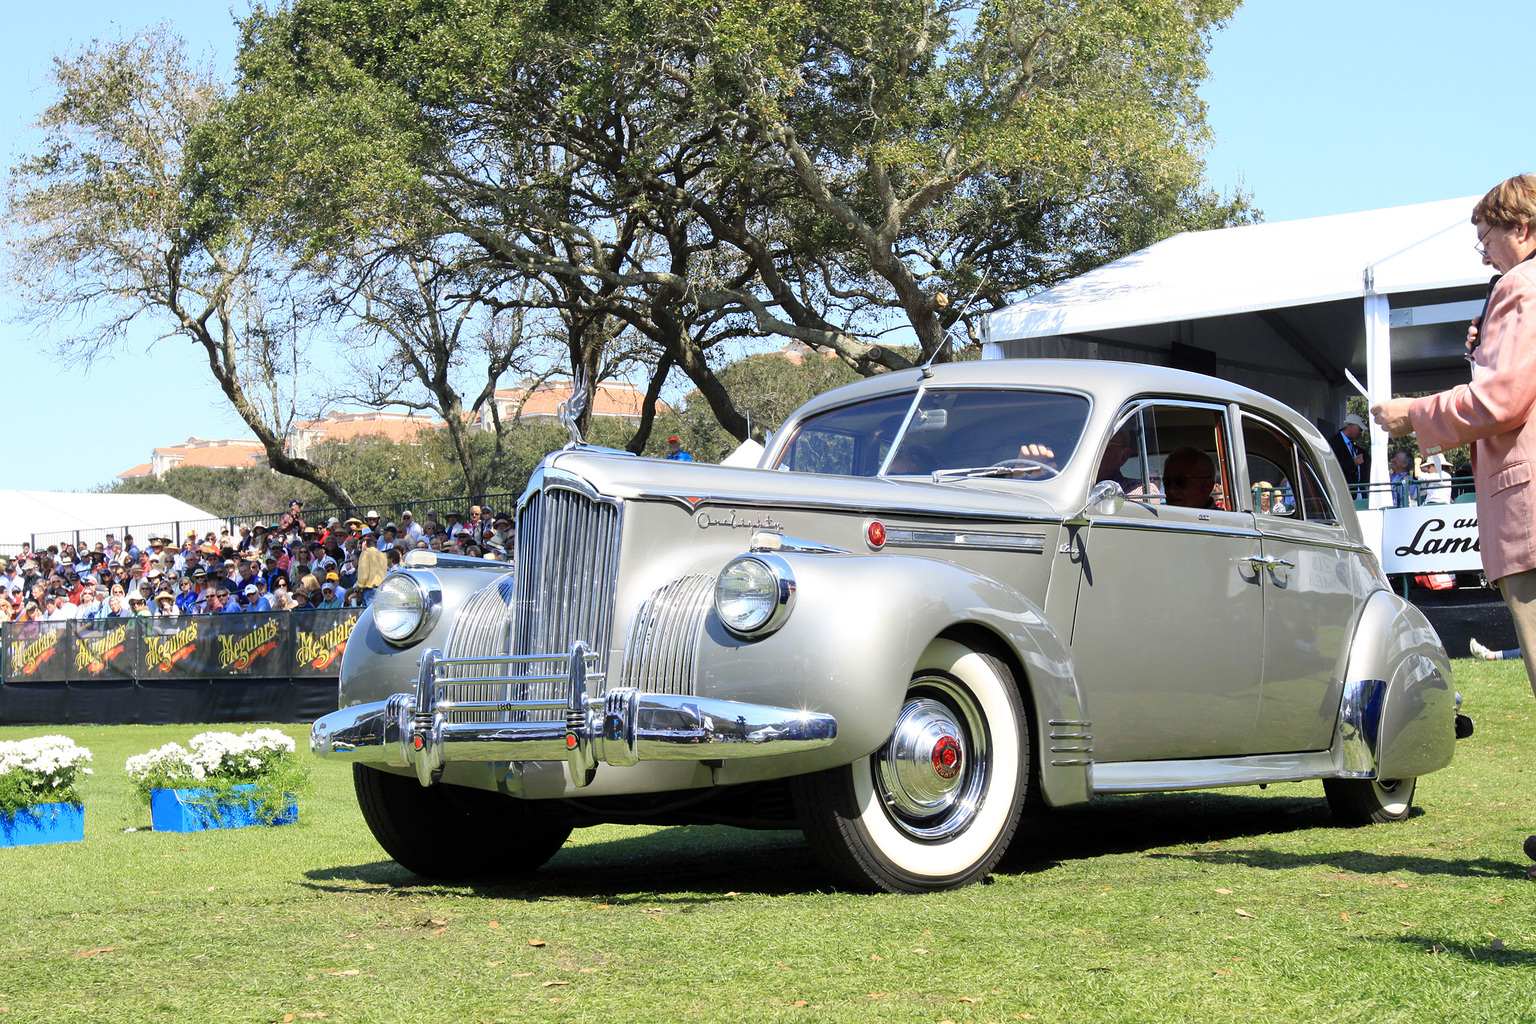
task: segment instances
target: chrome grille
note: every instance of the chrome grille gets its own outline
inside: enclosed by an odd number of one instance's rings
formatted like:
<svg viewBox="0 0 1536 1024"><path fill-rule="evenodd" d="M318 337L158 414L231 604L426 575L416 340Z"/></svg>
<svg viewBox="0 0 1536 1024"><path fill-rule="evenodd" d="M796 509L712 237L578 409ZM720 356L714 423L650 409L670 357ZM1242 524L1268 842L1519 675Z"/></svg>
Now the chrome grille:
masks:
<svg viewBox="0 0 1536 1024"><path fill-rule="evenodd" d="M695 694L695 660L704 626L712 606L715 575L695 574L678 578L658 589L644 602L633 620L624 651L622 685L652 692L687 696Z"/></svg>
<svg viewBox="0 0 1536 1024"><path fill-rule="evenodd" d="M559 484L548 484L530 496L518 513L515 571L474 595L459 612L444 649L446 659L507 656L514 659L496 672L517 676L540 676L543 665L517 658L569 654L573 642L584 641L595 656L594 675L606 674L617 570L620 515L619 505ZM455 684L448 675L475 677L483 667L445 667L439 682L447 699L461 701L564 700L565 694L558 682L526 682L515 685L490 682ZM449 722L554 721L562 717L560 711L451 711ZM591 696L601 696L601 685Z"/></svg>
<svg viewBox="0 0 1536 1024"><path fill-rule="evenodd" d="M453 624L445 648L450 658L475 658L509 654L510 618L509 610L513 589L513 577L509 574L473 595L460 611ZM510 684L457 684L452 691L454 699L464 701L510 700L545 696L523 692L514 693ZM451 711L448 716L449 722L484 722L523 720L506 713ZM483 671L480 666L445 666L440 669L440 680L445 684L452 684L455 678L479 675Z"/></svg>
<svg viewBox="0 0 1536 1024"><path fill-rule="evenodd" d="M529 498L519 512L511 637L513 654L568 653L573 642L584 641L600 658L599 671L605 671L618 563L619 505L598 500L564 486L549 485Z"/></svg>

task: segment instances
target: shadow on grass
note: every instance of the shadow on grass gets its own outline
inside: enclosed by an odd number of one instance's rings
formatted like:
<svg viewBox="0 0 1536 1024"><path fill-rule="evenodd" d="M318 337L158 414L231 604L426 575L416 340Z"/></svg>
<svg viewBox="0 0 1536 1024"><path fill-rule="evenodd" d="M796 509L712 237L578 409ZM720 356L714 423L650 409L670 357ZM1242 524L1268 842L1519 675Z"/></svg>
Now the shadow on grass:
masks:
<svg viewBox="0 0 1536 1024"><path fill-rule="evenodd" d="M1053 812L1036 820L1047 823L1032 843L1022 844L1016 839L1009 856L1021 873L1043 870L1066 860L1168 847L1251 839L1315 828L1354 830L1336 824L1323 799L1257 796L1193 792L1189 793L1102 798L1088 805ZM1149 859L1179 860L1277 870L1322 866L1359 874L1407 873L1482 878L1520 878L1529 865L1495 858L1446 859L1401 853L1382 853L1351 850L1293 854L1262 848L1148 852ZM1358 828L1378 840L1391 825ZM1414 808L1412 816L1421 816L1424 811Z"/></svg>
<svg viewBox="0 0 1536 1024"><path fill-rule="evenodd" d="M1260 849L1170 854L1151 854L1151 858L1194 861L1210 864L1235 864L1253 868L1279 870L1323 866L1358 874L1381 874L1403 872L1424 875L1442 875L1475 878L1523 878L1528 864L1490 858L1462 859L1443 859L1403 854L1383 854L1354 850L1312 854L1290 854Z"/></svg>
<svg viewBox="0 0 1536 1024"><path fill-rule="evenodd" d="M1521 951L1499 945L1500 940L1491 939L1486 943L1473 945L1447 938L1417 934L1407 934L1393 937L1373 936L1368 941L1384 944L1388 943L1419 949L1428 955L1443 956L1453 956L1482 965L1531 968L1536 965L1536 952Z"/></svg>
<svg viewBox="0 0 1536 1024"><path fill-rule="evenodd" d="M1002 865L1002 872L1025 874L1048 870L1061 862L1144 851L1160 847L1220 842L1334 826L1334 821L1324 800L1315 798L1197 792L1098 797L1091 803L1027 814Z"/></svg>
<svg viewBox="0 0 1536 1024"><path fill-rule="evenodd" d="M451 886L419 878L389 861L311 871L302 885L331 892L471 890L495 898L600 898L609 904L666 902L665 892L683 892L677 902L694 903L736 892L784 895L836 889L836 879L816 861L804 839L797 832L756 832L731 828L690 825L659 829L639 835L597 842L580 842L581 833L534 876L516 881L492 880ZM1105 856L1262 837L1336 826L1324 800L1318 798L1193 792L1098 798L1090 804L1026 814L1011 849L994 873L1000 876L1023 876L1046 871L1062 863ZM1231 863L1276 870L1322 864L1363 874L1395 871L1489 877L1524 871L1495 860L1457 861L1350 851L1292 855L1261 849L1151 853L1149 857Z"/></svg>
<svg viewBox="0 0 1536 1024"><path fill-rule="evenodd" d="M814 858L799 832L756 832L725 827L688 825L666 828L638 836L601 842L568 844L534 875L518 880L482 880L450 885L420 878L389 860L306 872L307 882L298 883L316 890L356 893L376 890L433 892L473 890L477 895L506 899L597 898L614 905L678 903L698 904L742 892L779 896L830 889L832 880Z"/></svg>

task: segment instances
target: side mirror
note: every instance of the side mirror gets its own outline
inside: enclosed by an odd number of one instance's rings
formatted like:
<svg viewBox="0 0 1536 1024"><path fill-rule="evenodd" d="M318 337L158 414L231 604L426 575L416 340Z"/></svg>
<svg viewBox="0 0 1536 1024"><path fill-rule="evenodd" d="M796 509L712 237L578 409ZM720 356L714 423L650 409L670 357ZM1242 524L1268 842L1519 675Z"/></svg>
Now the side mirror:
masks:
<svg viewBox="0 0 1536 1024"><path fill-rule="evenodd" d="M1112 515L1119 512L1127 500L1126 494L1120 484L1113 480L1103 480L1094 484L1090 491L1086 504L1070 521L1083 521L1091 511L1103 515Z"/></svg>

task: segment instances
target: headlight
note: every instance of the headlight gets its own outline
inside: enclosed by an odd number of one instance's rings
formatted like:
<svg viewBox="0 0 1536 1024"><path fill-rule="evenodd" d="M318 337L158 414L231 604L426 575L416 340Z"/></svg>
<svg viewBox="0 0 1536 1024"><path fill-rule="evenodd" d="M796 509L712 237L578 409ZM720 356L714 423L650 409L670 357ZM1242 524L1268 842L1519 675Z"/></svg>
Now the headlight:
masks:
<svg viewBox="0 0 1536 1024"><path fill-rule="evenodd" d="M371 606L374 625L388 642L402 646L417 640L429 630L441 607L441 589L436 577L431 574L419 570L412 572L391 572L380 586Z"/></svg>
<svg viewBox="0 0 1536 1024"><path fill-rule="evenodd" d="M722 623L733 633L746 638L766 636L779 628L787 618L793 605L797 583L787 562L779 556L764 552L736 558L723 569L716 583L715 606Z"/></svg>

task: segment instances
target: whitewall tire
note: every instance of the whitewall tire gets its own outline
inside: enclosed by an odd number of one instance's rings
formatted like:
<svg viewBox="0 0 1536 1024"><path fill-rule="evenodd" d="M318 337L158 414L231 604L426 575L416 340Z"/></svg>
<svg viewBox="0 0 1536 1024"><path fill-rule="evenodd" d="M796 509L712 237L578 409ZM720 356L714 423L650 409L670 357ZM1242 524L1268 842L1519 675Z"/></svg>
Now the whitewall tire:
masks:
<svg viewBox="0 0 1536 1024"><path fill-rule="evenodd" d="M1005 663L990 654L948 639L932 642L916 665L893 735L882 748L855 763L793 780L797 809L810 844L828 865L859 887L898 892L923 892L964 886L980 879L1001 859L1018 824L1029 779L1030 740L1027 720L1013 676Z"/></svg>

